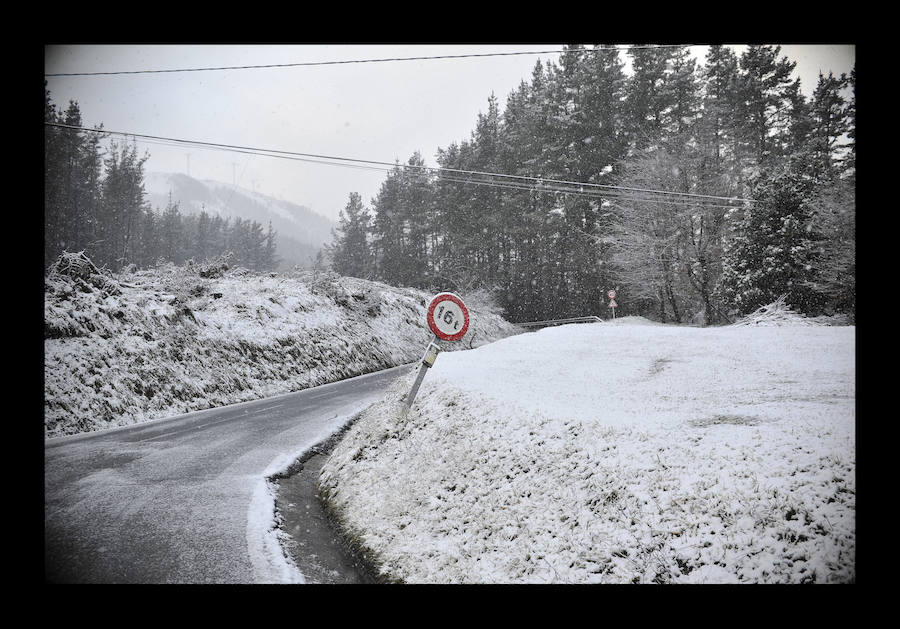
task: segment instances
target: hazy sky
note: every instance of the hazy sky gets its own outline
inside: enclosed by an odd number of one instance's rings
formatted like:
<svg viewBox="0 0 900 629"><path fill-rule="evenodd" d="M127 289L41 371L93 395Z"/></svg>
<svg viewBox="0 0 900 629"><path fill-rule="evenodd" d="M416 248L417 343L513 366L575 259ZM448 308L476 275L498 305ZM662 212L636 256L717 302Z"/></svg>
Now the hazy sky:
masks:
<svg viewBox="0 0 900 629"><path fill-rule="evenodd" d="M418 149L429 166L436 166L436 150L469 138L493 91L503 111L507 95L530 76L537 59L557 62L558 53L535 55L379 62L276 68L62 77L47 77L52 101L64 109L71 99L79 103L85 127L102 124L106 130L281 151L384 162L405 161ZM316 45L94 45L48 46L45 50L45 74L180 69L452 55L561 50L563 44L501 45ZM328 165L138 139L138 148L151 154L144 172L189 172L192 177L232 183L301 204L335 221L351 192L358 192L367 206L386 177L385 170ZM855 62L854 45L782 45L782 54L796 62L804 93L811 94L820 72L848 73ZM695 51L702 62L707 47L697 46Z"/></svg>

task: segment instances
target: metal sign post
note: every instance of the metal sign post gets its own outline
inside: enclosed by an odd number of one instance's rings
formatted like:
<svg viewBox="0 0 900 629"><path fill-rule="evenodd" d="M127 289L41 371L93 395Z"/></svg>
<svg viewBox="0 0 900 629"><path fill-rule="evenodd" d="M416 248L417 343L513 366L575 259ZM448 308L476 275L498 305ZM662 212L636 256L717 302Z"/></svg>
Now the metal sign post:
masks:
<svg viewBox="0 0 900 629"><path fill-rule="evenodd" d="M429 305L426 317L427 324L435 336L426 349L417 377L406 399L406 408L410 408L428 369L432 367L440 350L437 342L441 340L448 341L459 341L465 334L469 325L469 312L462 300L456 294L444 292L437 295L433 298Z"/></svg>
<svg viewBox="0 0 900 629"><path fill-rule="evenodd" d="M614 300L617 294L615 290L609 290L607 294L610 300L608 307L612 310L613 319L615 319L615 309L617 306L617 302Z"/></svg>
<svg viewBox="0 0 900 629"><path fill-rule="evenodd" d="M413 401L428 369L433 365L440 350L439 346L434 342L439 340L436 335L433 342L430 342L423 357L416 379L407 397L406 404L407 408L411 407Z"/></svg>

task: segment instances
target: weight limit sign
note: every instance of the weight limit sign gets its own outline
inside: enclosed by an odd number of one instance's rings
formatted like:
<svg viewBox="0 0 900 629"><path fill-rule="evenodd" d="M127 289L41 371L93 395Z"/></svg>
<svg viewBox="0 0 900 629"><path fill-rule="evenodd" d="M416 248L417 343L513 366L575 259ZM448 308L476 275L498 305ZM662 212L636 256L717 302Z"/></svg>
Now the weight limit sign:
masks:
<svg viewBox="0 0 900 629"><path fill-rule="evenodd" d="M433 298L429 306L427 314L427 324L434 334L439 338L446 341L459 341L465 334L469 325L469 313L461 298L452 293L440 293Z"/></svg>
<svg viewBox="0 0 900 629"><path fill-rule="evenodd" d="M465 334L469 325L469 313L462 300L456 295L452 293L440 293L433 298L429 305L426 317L427 324L437 339L448 341L459 341ZM432 367L441 348L434 342L430 342L423 358L418 374L408 395L405 403L407 411L411 406L427 370Z"/></svg>

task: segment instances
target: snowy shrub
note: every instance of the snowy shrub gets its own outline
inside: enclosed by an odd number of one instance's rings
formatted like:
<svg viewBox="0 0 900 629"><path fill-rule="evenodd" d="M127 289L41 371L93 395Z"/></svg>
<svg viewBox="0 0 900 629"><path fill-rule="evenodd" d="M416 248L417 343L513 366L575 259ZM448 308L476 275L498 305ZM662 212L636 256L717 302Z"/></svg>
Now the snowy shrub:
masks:
<svg viewBox="0 0 900 629"><path fill-rule="evenodd" d="M63 252L50 267L47 274L51 280L67 281L76 286L81 290L90 292L94 288L113 295L119 294L120 290L116 282L109 273L98 269L83 251L78 253Z"/></svg>
<svg viewBox="0 0 900 629"><path fill-rule="evenodd" d="M230 262L234 256L230 252L210 262L204 263L198 266L197 273L204 278L220 278L229 268Z"/></svg>

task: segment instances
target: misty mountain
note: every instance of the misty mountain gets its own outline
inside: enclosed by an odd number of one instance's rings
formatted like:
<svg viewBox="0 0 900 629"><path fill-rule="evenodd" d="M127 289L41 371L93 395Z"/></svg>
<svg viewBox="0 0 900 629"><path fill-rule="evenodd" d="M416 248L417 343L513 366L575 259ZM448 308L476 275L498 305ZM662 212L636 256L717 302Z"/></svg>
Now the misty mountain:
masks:
<svg viewBox="0 0 900 629"><path fill-rule="evenodd" d="M335 223L306 207L233 185L211 180L198 180L180 173L155 173L147 173L144 180L148 200L154 209L162 211L168 203L170 192L173 201L178 203L180 211L185 214L198 214L202 211L225 218L234 217L259 222L265 230L270 222L277 233L277 255L280 259L279 268L284 269L298 265L304 268L311 268L319 250L333 239L331 230L336 227Z"/></svg>

